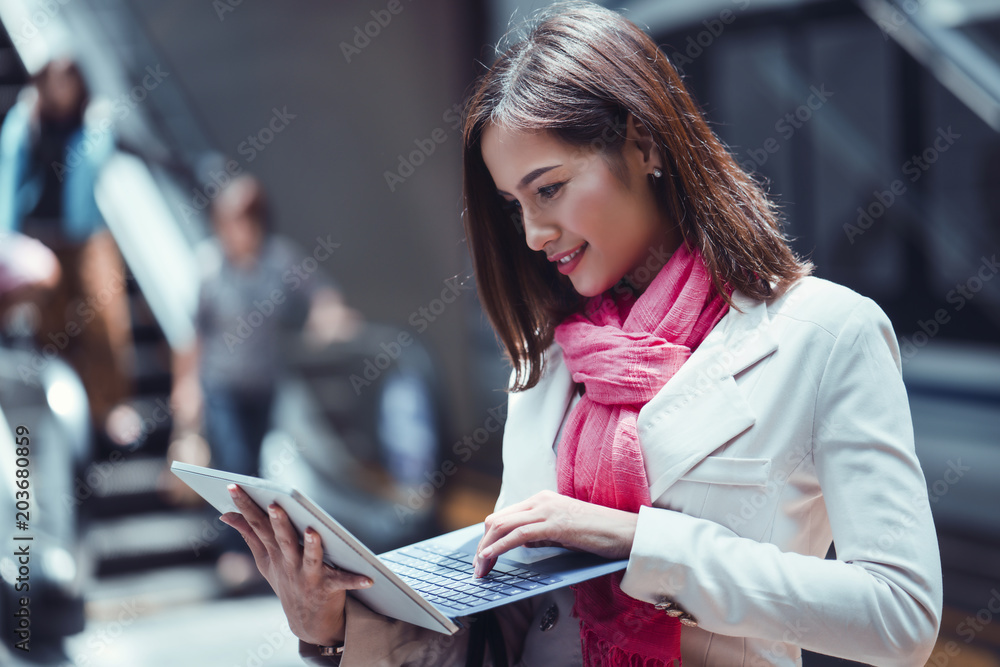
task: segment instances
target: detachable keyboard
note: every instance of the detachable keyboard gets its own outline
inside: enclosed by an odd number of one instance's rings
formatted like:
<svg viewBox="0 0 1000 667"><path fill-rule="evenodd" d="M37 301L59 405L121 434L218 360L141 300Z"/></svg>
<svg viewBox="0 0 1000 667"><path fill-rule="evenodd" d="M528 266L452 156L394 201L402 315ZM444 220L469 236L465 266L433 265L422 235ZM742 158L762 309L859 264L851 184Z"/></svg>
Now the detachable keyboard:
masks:
<svg viewBox="0 0 1000 667"><path fill-rule="evenodd" d="M379 557L387 567L436 606L452 609L471 608L485 602L492 602L549 584L561 581L560 577L547 575L526 569L497 563L489 574L479 580L474 577L470 554L449 550L431 545L412 545Z"/></svg>

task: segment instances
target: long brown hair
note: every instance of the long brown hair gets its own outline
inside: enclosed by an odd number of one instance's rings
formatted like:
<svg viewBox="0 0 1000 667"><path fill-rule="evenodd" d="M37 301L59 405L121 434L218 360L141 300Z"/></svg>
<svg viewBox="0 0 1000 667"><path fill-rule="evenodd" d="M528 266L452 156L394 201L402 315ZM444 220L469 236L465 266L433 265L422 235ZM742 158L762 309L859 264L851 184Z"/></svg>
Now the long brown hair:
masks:
<svg viewBox="0 0 1000 667"><path fill-rule="evenodd" d="M758 183L740 167L706 123L678 75L656 44L638 27L614 11L586 2L563 2L545 10L525 38L507 49L477 81L466 106L463 159L465 226L476 275L479 297L515 369L514 392L533 387L541 377L544 351L552 342L555 325L585 302L566 277L559 274L543 254L528 249L518 223L518 216L499 195L481 154L482 132L491 124L513 131L546 131L575 147L600 152L616 176L621 174L626 118L631 114L648 129L664 160L664 177L657 180L657 197L670 219L677 224L686 243L700 251L717 289L733 305L725 287L735 288L751 298L767 300L813 269L790 249L779 212Z"/></svg>

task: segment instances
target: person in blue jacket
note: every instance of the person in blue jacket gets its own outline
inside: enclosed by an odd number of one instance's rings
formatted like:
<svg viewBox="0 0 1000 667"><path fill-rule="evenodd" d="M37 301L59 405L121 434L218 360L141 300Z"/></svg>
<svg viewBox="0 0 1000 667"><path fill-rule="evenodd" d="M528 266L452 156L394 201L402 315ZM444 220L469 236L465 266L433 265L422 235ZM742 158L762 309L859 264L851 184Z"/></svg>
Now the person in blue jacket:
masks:
<svg viewBox="0 0 1000 667"><path fill-rule="evenodd" d="M39 359L25 372L29 381L55 353L63 357L75 368L86 388L94 424L101 429L111 411L130 395L131 331L126 295L127 279L122 261L96 203L95 187L99 172L114 147L113 129L109 119L96 123L88 111L90 98L86 82L78 65L69 58L55 58L38 71L7 115L0 130L0 232L18 232L41 241L57 255L63 278L47 300L38 303L38 317L35 328Z"/></svg>

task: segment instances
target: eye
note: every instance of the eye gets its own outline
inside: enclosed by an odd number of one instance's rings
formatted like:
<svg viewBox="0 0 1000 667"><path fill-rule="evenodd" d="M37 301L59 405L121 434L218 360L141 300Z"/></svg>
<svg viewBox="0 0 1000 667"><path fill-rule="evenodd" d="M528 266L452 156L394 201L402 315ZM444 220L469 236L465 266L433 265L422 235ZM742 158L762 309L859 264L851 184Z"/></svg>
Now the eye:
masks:
<svg viewBox="0 0 1000 667"><path fill-rule="evenodd" d="M550 199L555 196L564 184L563 182L544 186L538 188L537 193L544 199Z"/></svg>

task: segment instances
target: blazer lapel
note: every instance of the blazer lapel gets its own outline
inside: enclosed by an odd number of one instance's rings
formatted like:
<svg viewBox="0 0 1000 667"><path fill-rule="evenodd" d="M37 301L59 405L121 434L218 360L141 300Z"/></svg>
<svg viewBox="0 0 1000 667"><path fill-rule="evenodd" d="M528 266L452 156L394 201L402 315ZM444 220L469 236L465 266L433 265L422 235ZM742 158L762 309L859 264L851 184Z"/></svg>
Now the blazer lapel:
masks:
<svg viewBox="0 0 1000 667"><path fill-rule="evenodd" d="M651 499L655 499L701 460L755 423L755 415L733 376L776 351L778 342L770 335L770 324L765 303L755 301L735 291L733 300L739 311L732 308L673 377L640 411L637 428L644 454Z"/></svg>
<svg viewBox="0 0 1000 667"><path fill-rule="evenodd" d="M511 505L544 490L557 490L556 465L556 437L573 396L574 385L569 371L563 360L561 347L554 343L546 352L546 369L537 386L525 392L508 394L508 414L503 439L503 481L501 495L497 502L497 509Z"/></svg>

